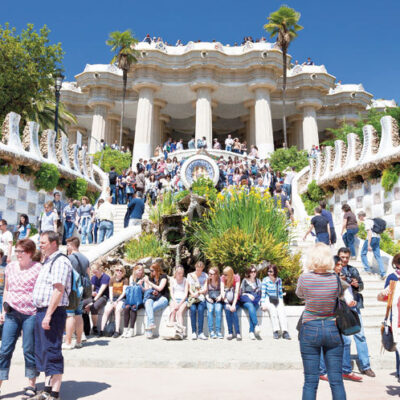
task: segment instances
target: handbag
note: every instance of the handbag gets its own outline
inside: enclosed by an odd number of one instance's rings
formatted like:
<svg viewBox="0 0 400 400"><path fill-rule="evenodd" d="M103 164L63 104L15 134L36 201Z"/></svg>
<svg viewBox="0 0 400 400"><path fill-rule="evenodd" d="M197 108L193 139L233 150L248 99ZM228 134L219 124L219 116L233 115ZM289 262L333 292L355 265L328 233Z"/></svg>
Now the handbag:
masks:
<svg viewBox="0 0 400 400"><path fill-rule="evenodd" d="M346 336L350 336L355 334L361 331L361 324L360 319L358 313L350 308L345 301L340 299L343 294L343 289L340 280L339 276L336 274L338 285L338 295L334 311L336 316L336 325L340 333Z"/></svg>
<svg viewBox="0 0 400 400"><path fill-rule="evenodd" d="M394 292L396 285L397 281L390 281L390 286L389 284L390 292L389 296L386 309L385 318L382 324L381 331L381 340L383 349L390 352L396 351L397 344L394 342L394 338L393 334L392 327L388 322L390 311L392 307Z"/></svg>
<svg viewBox="0 0 400 400"><path fill-rule="evenodd" d="M115 321L110 321L112 320L108 321L104 329L104 336L109 337L113 336L113 335L115 332L116 328Z"/></svg>
<svg viewBox="0 0 400 400"><path fill-rule="evenodd" d="M275 296L268 296L270 303L274 305L276 308L279 304L279 289L278 285L279 281L279 277L276 282L276 291L277 295Z"/></svg>

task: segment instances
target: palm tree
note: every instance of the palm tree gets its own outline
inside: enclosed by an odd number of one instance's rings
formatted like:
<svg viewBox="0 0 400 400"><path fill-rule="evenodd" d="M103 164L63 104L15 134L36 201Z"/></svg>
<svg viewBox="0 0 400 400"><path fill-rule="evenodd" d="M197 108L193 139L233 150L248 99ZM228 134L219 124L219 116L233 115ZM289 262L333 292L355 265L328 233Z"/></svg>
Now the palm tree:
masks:
<svg viewBox="0 0 400 400"><path fill-rule="evenodd" d="M121 148L122 142L122 137L124 117L125 102L127 83L127 76L130 69L131 65L137 62L138 52L134 48L138 41L132 34L131 30L129 29L123 32L115 31L110 33L109 38L106 42L107 45L111 47L111 51L115 53L110 63L112 64L117 63L117 65L123 72L123 94L121 118L120 131L119 145Z"/></svg>
<svg viewBox="0 0 400 400"><path fill-rule="evenodd" d="M282 51L283 63L283 82L282 89L283 111L283 130L285 147L287 147L286 115L285 110L286 91L287 73L287 51L290 44L298 35L298 31L302 30L303 26L299 25L300 13L285 5L282 5L278 10L270 14L268 18L268 23L264 25L264 29L270 34L271 38L278 37L276 42Z"/></svg>

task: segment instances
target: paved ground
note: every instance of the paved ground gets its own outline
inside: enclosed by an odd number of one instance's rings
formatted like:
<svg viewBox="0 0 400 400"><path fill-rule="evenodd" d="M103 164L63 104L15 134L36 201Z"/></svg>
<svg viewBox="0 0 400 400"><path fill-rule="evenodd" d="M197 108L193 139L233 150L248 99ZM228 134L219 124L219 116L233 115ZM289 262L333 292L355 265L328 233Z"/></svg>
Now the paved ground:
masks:
<svg viewBox="0 0 400 400"><path fill-rule="evenodd" d="M63 400L87 399L98 400L123 399L170 400L192 399L201 400L217 400L270 399L289 400L300 399L303 380L302 371L244 370L184 369L166 369L86 368L67 368L61 394ZM390 375L391 371L381 370L374 379L368 378L362 383L345 382L348 400L384 400L398 398L400 394L400 387L395 378ZM25 381L23 377L23 367L12 367L10 381L4 383L2 393L2 399L18 399ZM320 382L318 394L318 400L324 400L331 398L328 382Z"/></svg>

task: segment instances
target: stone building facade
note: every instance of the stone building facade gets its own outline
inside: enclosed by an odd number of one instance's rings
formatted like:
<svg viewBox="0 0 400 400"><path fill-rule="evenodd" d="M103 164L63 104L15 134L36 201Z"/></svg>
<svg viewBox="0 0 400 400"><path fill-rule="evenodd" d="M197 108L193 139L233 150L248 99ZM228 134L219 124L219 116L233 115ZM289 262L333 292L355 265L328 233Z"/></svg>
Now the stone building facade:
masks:
<svg viewBox="0 0 400 400"><path fill-rule="evenodd" d="M128 75L128 84L123 131L123 145L133 148L134 159L151 157L156 146L170 137L188 142L192 136L206 138L209 147L216 136L222 142L228 134L247 141L248 147L253 144L258 147L260 156L265 156L283 144L282 115L282 55L280 50L270 43L253 43L232 47L213 42L189 43L185 46L166 46L162 43L142 43L137 44L139 59ZM288 129L288 145L295 145L301 149L309 149L330 135L326 129L337 127L342 121L353 122L370 106L372 95L365 91L361 84L335 84L336 78L328 73L324 65L297 65L288 70L286 110ZM99 65L86 65L83 72L75 76L76 82L64 82L62 90L62 100L77 117L78 123L67 130L70 139L75 140L78 131L87 142L91 152L96 150L101 139L110 144L119 139L119 128L122 105L122 71L113 65Z"/></svg>

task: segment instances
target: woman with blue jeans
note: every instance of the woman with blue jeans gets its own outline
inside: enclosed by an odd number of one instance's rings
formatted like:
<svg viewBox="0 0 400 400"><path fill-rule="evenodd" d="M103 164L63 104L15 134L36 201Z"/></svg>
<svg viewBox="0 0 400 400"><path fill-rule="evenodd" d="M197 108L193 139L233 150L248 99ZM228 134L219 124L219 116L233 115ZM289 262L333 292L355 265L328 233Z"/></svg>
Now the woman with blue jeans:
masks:
<svg viewBox="0 0 400 400"><path fill-rule="evenodd" d="M342 377L343 351L343 342L340 334L336 326L335 313L334 311L339 290L336 275L333 271L334 265L329 246L322 243L316 243L309 251L307 255L306 267L309 272L303 273L299 278L296 291L297 297L305 299L305 308L301 317L299 334L300 348L303 364L305 380L303 390L302 400L316 400L319 379L319 368L321 352L323 353L333 400L347 400Z"/></svg>
<svg viewBox="0 0 400 400"><path fill-rule="evenodd" d="M343 221L342 226L342 236L345 246L350 249L351 257L355 257L356 255L355 247L354 245L355 237L359 230L356 216L351 210L350 206L347 204L342 205L342 211L344 211ZM344 233L345 229L347 231Z"/></svg>
<svg viewBox="0 0 400 400"><path fill-rule="evenodd" d="M211 339L224 339L221 331L222 309L222 299L221 284L219 270L217 267L210 267L208 274L208 279L206 299L207 303L207 310L208 328ZM214 313L215 315L215 329L214 326Z"/></svg>
<svg viewBox="0 0 400 400"><path fill-rule="evenodd" d="M150 266L150 277L146 276L145 279L145 284L147 289L144 295L144 301L145 311L147 316L146 335L147 339L153 337L153 331L156 327L155 323L154 314L157 311L166 308L168 304L168 286L167 284L168 280L167 275L162 273L161 265L155 263Z"/></svg>
<svg viewBox="0 0 400 400"><path fill-rule="evenodd" d="M241 286L241 291L240 302L243 308L247 310L249 315L249 336L251 340L255 340L260 334L260 328L258 324L257 311L260 305L261 293L261 281L257 277L257 269L255 265L251 265L246 271L245 275L245 279L243 279Z"/></svg>
<svg viewBox="0 0 400 400"><path fill-rule="evenodd" d="M42 264L32 261L32 258L35 253L36 249L35 243L29 239L24 239L17 242L15 251L18 261L9 263L6 269L6 278L3 297L4 297L4 306L3 311L0 316L0 323L4 323L0 353L0 387L3 380L8 380L11 361L15 346L19 336L22 330L23 349L25 362L25 375L28 380L28 387L25 388L24 398L27 399L36 395L36 378L39 374L36 368L35 357L35 340L34 331L36 312L36 308L33 304L33 290Z"/></svg>
<svg viewBox="0 0 400 400"><path fill-rule="evenodd" d="M188 275L187 279L189 287L189 293L188 306L190 309L190 316L192 332L192 340L196 340L198 338L202 340L207 340L208 338L203 334L204 314L206 307L205 295L207 292L207 281L208 277L204 270L205 266L202 261L198 261L195 265L195 272Z"/></svg>
<svg viewBox="0 0 400 400"><path fill-rule="evenodd" d="M79 228L81 235L81 244L86 244L86 238L91 245L92 241L92 224L91 220L94 212L93 207L89 202L89 198L85 196L81 198L82 204L79 208L77 213L79 220Z"/></svg>
<svg viewBox="0 0 400 400"><path fill-rule="evenodd" d="M224 307L225 313L228 329L228 334L227 339L232 341L233 337L233 328L235 328L236 338L239 342L242 340L240 332L240 328L239 323L237 312L237 304L239 296L240 288L240 276L234 273L233 269L229 265L223 269L223 275L221 279L221 290L224 294Z"/></svg>

